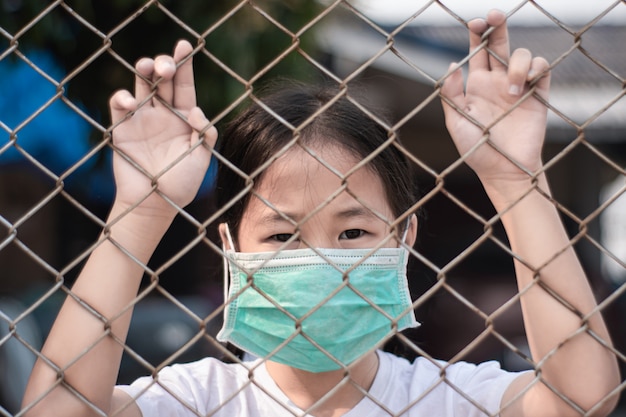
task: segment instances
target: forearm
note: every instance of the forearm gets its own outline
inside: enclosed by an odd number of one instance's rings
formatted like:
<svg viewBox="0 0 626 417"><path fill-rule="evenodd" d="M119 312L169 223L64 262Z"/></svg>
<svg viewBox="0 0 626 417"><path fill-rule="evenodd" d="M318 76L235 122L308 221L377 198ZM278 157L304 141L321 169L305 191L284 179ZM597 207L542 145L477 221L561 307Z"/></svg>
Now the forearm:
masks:
<svg viewBox="0 0 626 417"><path fill-rule="evenodd" d="M591 408L619 383L616 360L613 354L589 333L593 334L610 346L610 338L585 275L561 222L555 206L545 195L550 195L546 179L544 175L538 178L537 188L527 193L531 186L530 180L523 184L505 187L500 184L484 186L499 213L509 239L512 251L518 259L514 261L521 297L521 304L527 336L534 361L541 364L540 370L542 379L585 410ZM537 389L552 397L558 406L569 412L574 410L538 384Z"/></svg>
<svg viewBox="0 0 626 417"><path fill-rule="evenodd" d="M124 347L114 339L125 341L132 313L132 302L136 295L144 272L144 267L170 223L172 218L156 218L131 212L110 226L110 232L101 236L102 241L90 256L59 313L42 351L43 357L53 365L39 358L34 368L24 398L24 406L28 407L32 402L40 400L29 415L45 415L46 411L58 415L71 415L69 410L87 412L85 404L61 384L53 388L62 374L63 382L79 392L100 409L107 411L116 380ZM115 205L109 219L115 220L123 210Z"/></svg>

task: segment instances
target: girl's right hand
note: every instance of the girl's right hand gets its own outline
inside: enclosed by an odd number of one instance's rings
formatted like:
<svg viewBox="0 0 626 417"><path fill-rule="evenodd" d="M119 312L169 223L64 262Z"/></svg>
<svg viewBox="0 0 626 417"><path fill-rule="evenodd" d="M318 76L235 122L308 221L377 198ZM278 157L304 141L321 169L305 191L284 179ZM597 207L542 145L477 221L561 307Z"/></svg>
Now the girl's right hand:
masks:
<svg viewBox="0 0 626 417"><path fill-rule="evenodd" d="M493 9L485 19L476 19L469 22L470 53L469 70L465 87L461 70L457 69L446 79L441 91L447 127L459 152L481 180L487 190L496 190L500 193L513 195L514 199L529 189L532 174L540 172L542 165L541 156L546 127L547 108L544 102L548 100L550 81L549 63L542 57L534 57L527 49L518 49L510 53L509 39L505 13ZM483 35L490 27L494 28L487 41L486 47L483 47ZM524 98L533 88L534 94ZM487 136L490 141L481 143ZM530 81L537 82L531 87Z"/></svg>
<svg viewBox="0 0 626 417"><path fill-rule="evenodd" d="M188 41L180 41L176 46L173 56L160 55L154 59L142 58L136 63L135 96L126 90L117 91L110 99L110 109L113 128L112 139L115 150L113 162L116 186L116 203L126 209L135 206L147 214L173 216L177 210L154 190L161 193L177 205L183 207L193 201L210 163L212 149L217 138L217 131L208 121L201 110L197 107L191 54L194 49ZM178 114L167 107L164 103L175 109ZM154 87L157 94L151 96Z"/></svg>

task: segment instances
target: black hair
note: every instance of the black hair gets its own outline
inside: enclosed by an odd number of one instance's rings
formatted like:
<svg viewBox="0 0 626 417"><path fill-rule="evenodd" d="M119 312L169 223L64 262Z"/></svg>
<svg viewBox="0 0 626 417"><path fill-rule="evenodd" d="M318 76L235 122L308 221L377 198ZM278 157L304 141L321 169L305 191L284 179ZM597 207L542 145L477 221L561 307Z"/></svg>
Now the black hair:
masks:
<svg viewBox="0 0 626 417"><path fill-rule="evenodd" d="M270 94L260 95L259 99L230 122L220 140L217 149L221 155L245 174L251 175L293 141L297 140L303 145L326 145L335 146L348 151L360 161L377 152L377 154L367 165L381 180L388 203L395 218L404 215L409 219L408 212L418 200L419 196L413 165L401 149L399 138L391 129L387 113L369 101L363 89L350 86L349 92L332 85L308 85L282 82L265 88ZM240 222L252 194L239 195L249 184L246 178L225 163L219 163L216 190L218 208L229 206L221 216L221 221L228 224L236 245ZM415 352L395 336L385 344L384 349L410 360L415 359ZM227 347L236 357L243 358L242 351L229 343ZM263 177L262 172L253 179L258 183ZM223 357L226 362L232 361L229 357ZM352 100L359 102L358 107Z"/></svg>
<svg viewBox="0 0 626 417"><path fill-rule="evenodd" d="M263 96L251 106L228 124L217 148L218 152L245 174L250 175L296 138L303 145L312 144L337 146L347 150L360 161L374 153L379 152L366 166L381 178L390 209L396 217L401 216L414 205L418 198L418 193L412 166L404 152L397 147L399 140L389 127L388 117L366 100L362 90L342 90L336 86L324 85L307 85L292 83L288 85L271 86L272 93ZM217 207L232 206L223 213L221 220L229 225L233 239L237 239L240 222L250 197L250 192L236 201L238 195L247 185L246 179L226 164L220 163L218 167L217 186ZM258 181L263 177L261 172L253 181ZM361 104L367 109L367 113L360 108ZM358 101L358 107L351 100Z"/></svg>

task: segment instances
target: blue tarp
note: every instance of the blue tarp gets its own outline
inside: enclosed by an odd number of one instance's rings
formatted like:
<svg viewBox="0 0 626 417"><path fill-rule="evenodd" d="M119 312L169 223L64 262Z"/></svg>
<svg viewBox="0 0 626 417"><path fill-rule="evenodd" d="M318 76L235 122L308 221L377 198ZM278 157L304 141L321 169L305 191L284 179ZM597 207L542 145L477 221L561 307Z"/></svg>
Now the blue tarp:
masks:
<svg viewBox="0 0 626 417"><path fill-rule="evenodd" d="M0 169L18 165L31 167L37 169L14 145L24 150L57 176L62 175L88 153L94 145L89 142L91 127L88 122L58 97L39 114L25 125L18 129L21 124L39 110L57 94L57 85L40 74L27 63L20 59L5 59L0 61L0 126L5 125L0 130ZM113 197L113 178L110 159L112 154L107 147L103 162L101 156L94 156L86 161L64 181L65 189L86 193L86 197L110 201ZM65 72L49 53L38 51L31 51L25 55L42 71L57 82L63 79ZM206 194L212 190L216 171L216 164L212 163L201 188L200 194ZM17 141L2 152L11 140L12 133Z"/></svg>

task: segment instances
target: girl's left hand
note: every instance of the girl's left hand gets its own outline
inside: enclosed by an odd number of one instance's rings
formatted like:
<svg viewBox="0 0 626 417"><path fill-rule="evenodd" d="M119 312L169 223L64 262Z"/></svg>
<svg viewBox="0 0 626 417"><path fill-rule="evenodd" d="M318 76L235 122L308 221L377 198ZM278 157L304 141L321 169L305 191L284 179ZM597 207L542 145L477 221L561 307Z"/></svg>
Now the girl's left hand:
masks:
<svg viewBox="0 0 626 417"><path fill-rule="evenodd" d="M447 127L460 154L464 156L485 137L487 130L490 143L483 143L467 156L466 162L477 174L484 185L499 186L510 181L527 183L529 176L515 164L534 174L541 166L541 153L546 127L547 110L545 105L532 95L522 98L530 91L529 82L540 76L533 88L536 94L547 101L550 81L549 64L544 58L533 57L527 49L517 49L510 55L506 16L502 12L493 10L489 13L486 20L478 19L469 22L470 35L470 51L475 53L469 60L469 71L465 93L463 87L463 77L460 69L456 70L445 80L441 93ZM491 25L496 27L489 37L487 45L479 50L482 35ZM490 54L487 49L496 54L503 62ZM446 101L452 102L464 115Z"/></svg>

